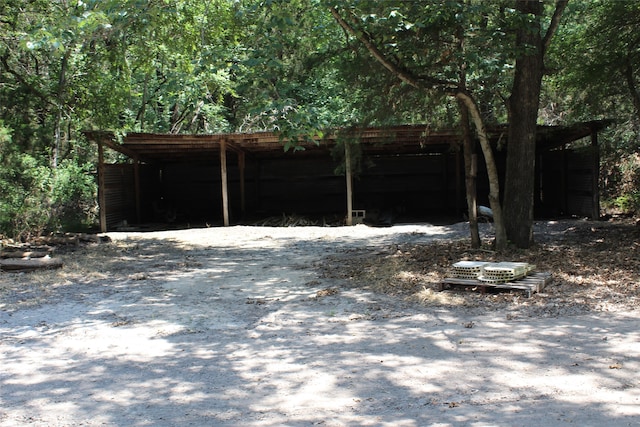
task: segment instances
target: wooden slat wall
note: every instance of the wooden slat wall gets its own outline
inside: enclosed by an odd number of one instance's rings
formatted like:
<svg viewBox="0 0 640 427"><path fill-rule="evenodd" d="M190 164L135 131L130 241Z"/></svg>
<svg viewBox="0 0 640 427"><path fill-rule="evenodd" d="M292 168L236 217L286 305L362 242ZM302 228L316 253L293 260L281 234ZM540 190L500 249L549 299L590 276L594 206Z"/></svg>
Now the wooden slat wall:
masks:
<svg viewBox="0 0 640 427"><path fill-rule="evenodd" d="M568 165L567 192L567 209L569 214L590 217L593 211L593 180L593 156L594 152L592 147L568 152L567 167Z"/></svg>
<svg viewBox="0 0 640 427"><path fill-rule="evenodd" d="M354 180L354 209L394 209L413 216L445 213L456 206L455 175L455 156L449 154L417 156L378 156L365 159L367 166ZM258 161L247 159L245 173L246 209L249 215L276 215L282 213L313 214L344 214L346 210L346 188L344 176L335 174L337 163L331 158L292 157L283 159L263 159ZM214 220L221 216L221 184L219 166L216 161L209 164L179 164L167 165L162 168L162 182L158 184L154 194L156 199L162 198L163 203L176 207L192 220L201 219ZM238 219L241 208L240 189L240 174L235 155L230 154L228 164L228 183L232 220ZM148 184L143 184L143 193L149 193Z"/></svg>
<svg viewBox="0 0 640 427"><path fill-rule="evenodd" d="M364 170L359 179L355 180L354 193L356 198L355 209L390 209L409 216L441 214L450 210L455 196L455 166L451 160L455 158L446 154L400 157L396 156L377 156L368 160L372 162L373 166ZM448 192L452 184L454 189L452 193Z"/></svg>
<svg viewBox="0 0 640 427"><path fill-rule="evenodd" d="M122 221L135 222L136 213L135 208L135 193L133 165L127 164L116 164L114 165L105 165L105 186L106 218L107 228L109 229Z"/></svg>
<svg viewBox="0 0 640 427"><path fill-rule="evenodd" d="M464 177L456 177L456 173L464 174L462 167L456 165L455 153L402 156L369 156L363 160L364 168L353 178L354 209L375 210L383 209L391 210L416 220L436 215L460 216L465 208ZM344 176L334 174L338 163L330 158L294 157L271 159L246 159L245 176L246 210L249 216L262 216L286 214L346 214L346 187ZM143 223L157 221L152 208L154 201L175 209L178 216L175 221L194 222L204 220L218 223L222 218L222 205L220 167L219 161L178 163L154 167L146 165L141 166L141 198ZM592 212L593 152L588 149L580 152L556 151L546 153L540 157L540 191L542 208L550 215L588 215ZM135 198L132 165L106 165L107 220L109 227L123 220L133 223L135 219ZM228 179L231 222L239 220L241 211L240 174L236 153L228 153ZM488 188L483 160L479 155L478 182L478 202L487 205ZM504 156L497 155L500 170L504 170Z"/></svg>
<svg viewBox="0 0 640 427"><path fill-rule="evenodd" d="M594 190L593 186L594 175L600 171L594 170L594 147L586 147L578 150L559 150L546 153L541 157L541 189L543 208L543 213L548 216L565 215L585 216L590 217L594 211Z"/></svg>
<svg viewBox="0 0 640 427"><path fill-rule="evenodd" d="M334 173L336 165L330 158L297 158L262 160L254 170L255 175L250 178L249 193L252 194L251 205L256 213L263 214L293 213L304 214L316 213L320 214L346 212L346 184L343 176L339 176Z"/></svg>

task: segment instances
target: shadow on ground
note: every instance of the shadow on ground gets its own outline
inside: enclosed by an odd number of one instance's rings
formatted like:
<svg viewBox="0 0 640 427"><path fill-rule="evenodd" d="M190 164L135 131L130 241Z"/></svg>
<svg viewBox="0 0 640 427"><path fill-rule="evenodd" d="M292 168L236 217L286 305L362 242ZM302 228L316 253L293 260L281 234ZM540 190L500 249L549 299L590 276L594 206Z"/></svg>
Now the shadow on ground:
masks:
<svg viewBox="0 0 640 427"><path fill-rule="evenodd" d="M638 317L599 313L572 317L508 321L494 313L483 316L450 309L422 307L318 277L311 265L321 254L332 254L337 247L387 244L392 237L332 238L320 235L311 239L272 236L262 230L259 236L238 235L236 244L197 243L143 235L114 243L102 254L87 248L65 256L78 273L51 273L51 297L35 305L4 305L0 317L0 425L234 425L257 426L356 425L435 426L636 425L640 412L640 338ZM331 286L340 290L336 293L318 293ZM426 236L415 234L416 242Z"/></svg>

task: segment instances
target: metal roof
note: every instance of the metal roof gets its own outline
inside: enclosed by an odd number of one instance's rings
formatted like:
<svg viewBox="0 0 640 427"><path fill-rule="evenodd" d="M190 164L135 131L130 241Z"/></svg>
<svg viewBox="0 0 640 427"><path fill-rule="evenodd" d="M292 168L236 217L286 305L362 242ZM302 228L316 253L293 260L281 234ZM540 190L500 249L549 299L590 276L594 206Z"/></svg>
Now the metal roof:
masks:
<svg viewBox="0 0 640 427"><path fill-rule="evenodd" d="M328 155L341 138L356 139L364 153L371 154L404 155L446 151L461 141L461 134L458 129L434 130L427 125L402 125L404 126L342 129L328 133L321 138L300 142L296 151L284 151L285 141L277 132L236 133L220 134L173 134L129 133L122 138L122 143L117 143L112 132L86 131L85 135L91 140L103 143L113 149L126 155L131 158L150 163L161 163L191 161L205 161L219 157L222 144L230 151L246 154L250 158ZM538 146L542 149L549 149L561 146L588 136L607 126L610 121L591 121L568 126L538 126ZM487 134L493 143L507 138L507 125L487 128Z"/></svg>

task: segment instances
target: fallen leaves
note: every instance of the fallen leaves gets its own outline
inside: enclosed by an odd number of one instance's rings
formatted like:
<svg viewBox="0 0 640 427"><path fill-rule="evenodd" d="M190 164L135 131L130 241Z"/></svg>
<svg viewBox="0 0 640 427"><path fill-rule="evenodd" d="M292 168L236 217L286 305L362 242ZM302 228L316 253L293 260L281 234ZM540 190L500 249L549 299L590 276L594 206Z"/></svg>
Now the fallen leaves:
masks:
<svg viewBox="0 0 640 427"><path fill-rule="evenodd" d="M558 230L553 230L553 224L549 227L549 235L544 232L535 236L541 241L528 250L513 249L506 253L472 249L467 240L418 244L395 244L385 248L350 250L346 253L329 257L318 267L323 277L344 279L352 286L416 301L423 305L479 307L485 309L511 308L510 317L515 318L521 315L553 316L595 311L635 310L640 304L640 252L637 248L640 231L631 221L601 222L575 221L558 225ZM554 278L544 291L529 298L519 293L488 293L484 295L474 291L437 292L438 283L445 278L451 265L460 260L499 262L503 261L526 262L537 265L537 271L551 272Z"/></svg>
<svg viewBox="0 0 640 427"><path fill-rule="evenodd" d="M317 298L329 296L338 294L338 289L336 288L325 288L327 289L323 289L316 292L316 296Z"/></svg>

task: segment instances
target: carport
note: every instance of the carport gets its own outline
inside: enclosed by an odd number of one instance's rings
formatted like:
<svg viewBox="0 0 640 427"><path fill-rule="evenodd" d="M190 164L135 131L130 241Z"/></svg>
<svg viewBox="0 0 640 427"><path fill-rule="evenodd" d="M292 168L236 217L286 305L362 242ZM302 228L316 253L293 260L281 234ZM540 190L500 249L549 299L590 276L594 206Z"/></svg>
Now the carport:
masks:
<svg viewBox="0 0 640 427"><path fill-rule="evenodd" d="M101 231L105 231L123 222L135 224L157 220L159 213L175 212L176 220L180 220L182 208L192 218L218 218L224 226L248 214L264 215L295 210L299 213L339 213L350 225L354 210L391 208L415 218L428 214L459 215L464 209L464 174L461 147L461 133L458 129L434 130L427 125L406 125L391 127L341 129L295 143L274 132L239 133L198 135L130 133L120 139L110 132L91 131L84 134L98 146L98 181ZM538 131L536 202L539 207L560 214L599 215L597 132L609 123L603 121L593 121L569 126L540 126ZM507 126L488 128L488 134L495 147L499 166L503 170L504 160ZM478 195L480 202L488 190L483 178L484 164L479 161ZM124 161L107 163L107 150L124 155ZM572 149L570 143L590 137L581 149Z"/></svg>

